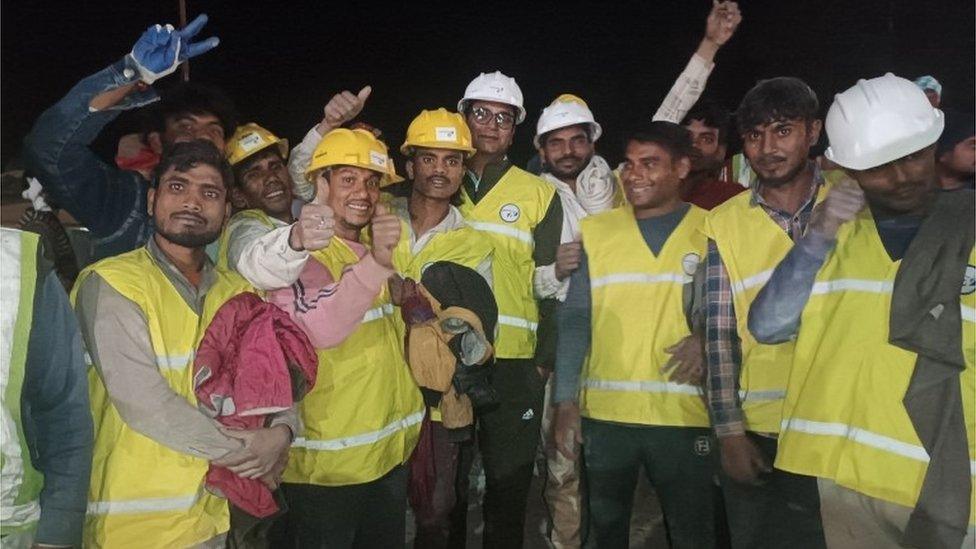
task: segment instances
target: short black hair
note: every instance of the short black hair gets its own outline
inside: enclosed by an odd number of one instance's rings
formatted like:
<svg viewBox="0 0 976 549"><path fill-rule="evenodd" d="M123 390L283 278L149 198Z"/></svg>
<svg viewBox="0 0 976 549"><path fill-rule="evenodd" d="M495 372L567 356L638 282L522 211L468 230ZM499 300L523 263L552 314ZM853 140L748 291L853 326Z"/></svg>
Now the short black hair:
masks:
<svg viewBox="0 0 976 549"><path fill-rule="evenodd" d="M158 186L160 177L171 168L179 172L185 172L199 165L209 165L219 172L226 189L230 190L233 185L233 173L222 152L211 141L200 139L175 143L163 156L154 170L152 183L154 188Z"/></svg>
<svg viewBox="0 0 976 549"><path fill-rule="evenodd" d="M642 143L653 143L666 149L674 161L682 158L691 158L694 153L690 131L682 126L671 122L661 121L654 121L639 128L632 130L625 135L624 144L624 152L629 143L636 141Z"/></svg>
<svg viewBox="0 0 976 549"><path fill-rule="evenodd" d="M688 126L692 121L696 120L701 121L704 125L718 130L718 138L721 143L727 145L729 144L729 132L731 128L731 113L723 106L714 100L706 99L700 99L687 114L681 122L681 126Z"/></svg>
<svg viewBox="0 0 976 549"><path fill-rule="evenodd" d="M806 83L796 77L777 77L760 81L746 93L735 114L738 131L743 134L756 127L779 120L801 119L808 122L817 118L819 107L817 95Z"/></svg>
<svg viewBox="0 0 976 549"><path fill-rule="evenodd" d="M231 166L234 177L231 187L239 187L243 186L243 173L258 161L271 154L275 155L284 162L285 158L282 155L280 150L277 145L271 145L249 156L236 164Z"/></svg>
<svg viewBox="0 0 976 549"><path fill-rule="evenodd" d="M159 132L165 131L165 123L168 118L187 113L195 115L210 114L214 116L219 120L224 132L225 138L231 138L238 124L238 115L232 100L222 91L215 87L195 82L187 82L178 84L161 92L161 99L156 108L156 126Z"/></svg>

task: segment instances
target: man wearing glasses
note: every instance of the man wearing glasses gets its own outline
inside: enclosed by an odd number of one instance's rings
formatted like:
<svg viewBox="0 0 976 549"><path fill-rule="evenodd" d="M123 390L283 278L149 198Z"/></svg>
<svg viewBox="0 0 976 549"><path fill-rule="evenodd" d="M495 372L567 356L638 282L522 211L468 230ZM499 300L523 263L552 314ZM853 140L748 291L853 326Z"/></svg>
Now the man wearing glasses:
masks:
<svg viewBox="0 0 976 549"><path fill-rule="evenodd" d="M479 411L479 443L486 474L486 491L483 504L485 525L484 547L522 547L525 509L541 423L545 380L535 361L539 313L532 282L536 267L553 263L560 238L563 214L561 205L552 186L512 164L507 156L517 125L526 119L522 92L514 79L496 71L489 74L482 73L469 84L457 106L471 130L475 152L466 162L461 211L468 223L490 241L495 249L493 270L494 288L499 310L495 369L490 380L500 396L496 407Z"/></svg>

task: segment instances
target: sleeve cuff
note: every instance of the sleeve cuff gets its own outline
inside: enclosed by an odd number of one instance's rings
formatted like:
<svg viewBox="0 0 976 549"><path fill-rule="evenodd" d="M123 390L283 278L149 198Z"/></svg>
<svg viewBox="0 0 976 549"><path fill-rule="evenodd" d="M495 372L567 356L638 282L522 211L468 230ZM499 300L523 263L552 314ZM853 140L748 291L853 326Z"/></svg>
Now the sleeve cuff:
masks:
<svg viewBox="0 0 976 549"><path fill-rule="evenodd" d="M563 286L563 281L559 281L555 274L555 263L535 268L534 281L534 287L537 298L542 299L552 298L557 295Z"/></svg>
<svg viewBox="0 0 976 549"><path fill-rule="evenodd" d="M387 281L394 271L378 264L372 254L366 254L353 269L357 275L368 287L378 289Z"/></svg>
<svg viewBox="0 0 976 549"><path fill-rule="evenodd" d="M308 250L296 250L291 247L289 242L292 228L294 224L278 228L281 233L277 236L276 249L277 254L286 262L290 263L304 260L308 258L309 254Z"/></svg>
<svg viewBox="0 0 976 549"><path fill-rule="evenodd" d="M139 71L133 58L128 54L109 67L111 78L111 83L99 92L95 93L92 97L139 81ZM127 95L115 105L103 111L124 111L142 107L160 99L153 87L147 87L141 91L137 89ZM93 109L89 106L89 112L104 112Z"/></svg>

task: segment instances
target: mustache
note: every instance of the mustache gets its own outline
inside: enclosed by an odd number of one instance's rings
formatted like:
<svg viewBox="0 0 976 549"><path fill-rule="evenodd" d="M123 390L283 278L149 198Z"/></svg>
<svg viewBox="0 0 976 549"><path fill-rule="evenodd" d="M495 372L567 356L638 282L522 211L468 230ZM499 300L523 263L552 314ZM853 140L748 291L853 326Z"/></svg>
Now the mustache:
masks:
<svg viewBox="0 0 976 549"><path fill-rule="evenodd" d="M206 219L200 215L190 212L183 211L179 212L176 212L170 215L171 218L182 217L189 217L194 219L202 223L206 223Z"/></svg>
<svg viewBox="0 0 976 549"><path fill-rule="evenodd" d="M783 162L787 160L787 158L782 156L776 155L765 155L767 156L762 156L757 159L757 164L762 165L768 164L776 162Z"/></svg>

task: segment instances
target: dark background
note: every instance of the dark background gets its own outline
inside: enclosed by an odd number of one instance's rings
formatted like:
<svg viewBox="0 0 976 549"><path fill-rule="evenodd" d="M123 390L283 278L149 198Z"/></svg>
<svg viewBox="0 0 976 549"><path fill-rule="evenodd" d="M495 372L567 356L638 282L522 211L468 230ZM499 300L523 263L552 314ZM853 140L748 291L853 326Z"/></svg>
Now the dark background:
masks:
<svg viewBox="0 0 976 549"><path fill-rule="evenodd" d="M517 79L525 95L528 119L517 131L513 159L522 164L530 155L535 123L540 110L559 93L573 92L585 98L606 131L597 148L616 160L620 131L651 116L697 46L711 2L706 0L587 3L414 2L390 7L378 2L261 2L188 0L190 17L205 11L211 19L201 36L219 35L222 45L191 63L191 79L220 85L234 98L245 120L253 120L296 142L321 116L323 106L336 91L372 84L375 89L361 118L382 128L392 149L400 145L406 125L422 108L455 107L467 83L480 72L499 69ZM720 52L706 92L732 109L758 78L782 75L799 76L816 90L826 111L833 95L860 79L890 72L909 78L931 73L944 84L943 106L972 112L974 91L974 2L970 0L915 1L849 0L802 1L743 0L740 5L744 20L735 37ZM37 115L63 95L78 80L122 57L150 23L177 22L177 1L64 1L4 2L2 9L0 97L3 165L18 155L22 140ZM112 153L110 137L102 151Z"/></svg>

